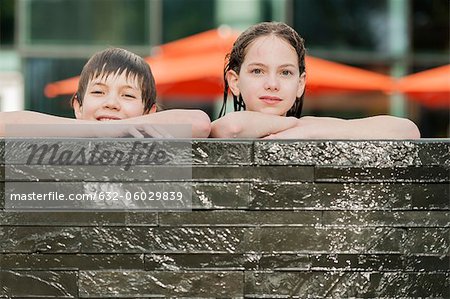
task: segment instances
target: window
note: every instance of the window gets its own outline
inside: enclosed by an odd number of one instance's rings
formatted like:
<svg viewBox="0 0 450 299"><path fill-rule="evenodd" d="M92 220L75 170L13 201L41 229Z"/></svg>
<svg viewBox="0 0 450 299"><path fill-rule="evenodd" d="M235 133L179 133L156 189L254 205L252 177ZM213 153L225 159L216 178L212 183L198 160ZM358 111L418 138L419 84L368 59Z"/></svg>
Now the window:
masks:
<svg viewBox="0 0 450 299"><path fill-rule="evenodd" d="M388 31L388 14L386 1L374 0L367 0L363 1L357 0L294 0L293 26L305 40L307 47L331 49L349 49L375 51L385 51L388 45L387 41Z"/></svg>
<svg viewBox="0 0 450 299"><path fill-rule="evenodd" d="M43 58L28 58L25 62L25 68L24 73L27 84L25 86L25 93L28 97L26 109L62 116L73 117L74 115L69 101L71 96L63 96L52 99L45 98L44 89L46 84L78 75L81 71L87 59L65 59Z"/></svg>
<svg viewBox="0 0 450 299"><path fill-rule="evenodd" d="M449 19L450 3L448 0L414 0L412 3L412 33L413 41L412 45L415 51L420 51L447 52L448 55L450 39L449 41L450 31Z"/></svg>
<svg viewBox="0 0 450 299"><path fill-rule="evenodd" d="M25 43L29 44L50 45L56 44L77 45L142 45L149 44L149 26L146 20L148 13L148 1L144 0L66 0L62 1L44 0L32 0L26 2L27 14L29 18L27 22Z"/></svg>
<svg viewBox="0 0 450 299"><path fill-rule="evenodd" d="M177 39L205 31L216 27L215 20L215 1L207 0L192 0L188 1L184 0L172 0L170 1L163 1L163 15L162 38L163 43L169 42Z"/></svg>
<svg viewBox="0 0 450 299"><path fill-rule="evenodd" d="M15 9L14 0L1 0L0 3L0 47L13 46L14 42L14 29L15 31L14 21Z"/></svg>

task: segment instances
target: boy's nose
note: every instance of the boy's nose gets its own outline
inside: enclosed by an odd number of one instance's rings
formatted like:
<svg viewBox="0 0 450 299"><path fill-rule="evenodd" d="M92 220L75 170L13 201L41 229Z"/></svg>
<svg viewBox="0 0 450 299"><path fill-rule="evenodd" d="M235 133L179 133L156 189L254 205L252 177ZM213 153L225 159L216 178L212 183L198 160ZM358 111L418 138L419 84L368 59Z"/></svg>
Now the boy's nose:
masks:
<svg viewBox="0 0 450 299"><path fill-rule="evenodd" d="M265 85L265 89L270 90L276 91L279 90L279 81L276 75L277 74L269 74L266 78Z"/></svg>
<svg viewBox="0 0 450 299"><path fill-rule="evenodd" d="M117 97L118 96L112 95L108 95L104 102L104 107L106 107L110 109L119 109L120 107L120 102Z"/></svg>

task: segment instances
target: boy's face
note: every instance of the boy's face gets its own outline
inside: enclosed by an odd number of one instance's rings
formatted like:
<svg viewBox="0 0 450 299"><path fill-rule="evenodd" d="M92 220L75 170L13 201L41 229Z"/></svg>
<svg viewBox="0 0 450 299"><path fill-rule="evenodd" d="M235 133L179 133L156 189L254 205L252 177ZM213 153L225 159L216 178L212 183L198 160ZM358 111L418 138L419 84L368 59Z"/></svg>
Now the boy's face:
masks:
<svg viewBox="0 0 450 299"><path fill-rule="evenodd" d="M89 81L83 100L82 106L79 105L78 101L74 101L74 107L76 119L104 121L124 119L144 115L144 104L142 98L142 93L137 79L133 76L127 77L123 71L121 74L111 74L106 77L99 76Z"/></svg>

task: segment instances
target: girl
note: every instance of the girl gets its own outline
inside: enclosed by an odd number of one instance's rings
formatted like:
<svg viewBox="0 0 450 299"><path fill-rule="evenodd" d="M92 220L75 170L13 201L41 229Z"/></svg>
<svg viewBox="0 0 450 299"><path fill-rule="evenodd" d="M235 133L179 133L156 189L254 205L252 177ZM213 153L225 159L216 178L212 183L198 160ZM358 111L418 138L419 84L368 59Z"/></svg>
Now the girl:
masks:
<svg viewBox="0 0 450 299"><path fill-rule="evenodd" d="M226 57L227 61L224 71L225 88L224 93L224 100L219 119L212 123L211 137L234 138L240 137L269 138L328 139L411 139L420 138L420 133L415 124L406 119L389 116L378 116L361 119L347 120L333 118L313 117L300 117L303 101L306 81L304 41L295 30L283 23L267 22L252 26L242 33L235 42L231 51ZM233 96L235 112L225 114L226 101L229 89Z"/></svg>
<svg viewBox="0 0 450 299"><path fill-rule="evenodd" d="M84 67L81 73L78 89L72 100L76 119L71 119L34 112L25 111L0 113L0 136L44 136L101 137L117 137L131 135L135 137L151 136L156 137L208 137L210 130L210 120L206 113L198 110L169 110L156 113L156 95L155 82L149 65L140 57L126 50L117 48L111 48L94 54ZM17 131L18 124L37 125L41 124L52 125L37 127L37 129L45 128L45 131L32 132L28 129L24 132ZM188 126L167 126L175 123ZM70 126L69 130L67 125L78 125L84 124L89 126ZM6 125L11 125L6 133ZM189 128L186 130L178 130L185 127Z"/></svg>

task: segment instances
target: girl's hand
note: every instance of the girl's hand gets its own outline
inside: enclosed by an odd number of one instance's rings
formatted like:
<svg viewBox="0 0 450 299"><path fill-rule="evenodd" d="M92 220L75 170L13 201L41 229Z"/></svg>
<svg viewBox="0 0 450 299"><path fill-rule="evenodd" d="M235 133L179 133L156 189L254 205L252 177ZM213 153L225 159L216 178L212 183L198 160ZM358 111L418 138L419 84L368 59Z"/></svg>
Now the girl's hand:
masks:
<svg viewBox="0 0 450 299"><path fill-rule="evenodd" d="M307 139L308 137L305 131L305 128L300 127L296 126L298 127L291 128L277 133L271 134L261 139Z"/></svg>
<svg viewBox="0 0 450 299"><path fill-rule="evenodd" d="M230 112L223 117L217 120L212 123L211 137L220 138L261 138L295 127L297 124L298 119L294 117L288 117L249 111L240 111L236 112Z"/></svg>
<svg viewBox="0 0 450 299"><path fill-rule="evenodd" d="M412 122L406 119L391 116L382 115L367 118L347 120L325 117L301 117L297 122L297 126L266 137L266 139L318 139L335 140L340 139L349 140L360 139L358 140L389 139L415 139L420 138L420 133L416 125Z"/></svg>

